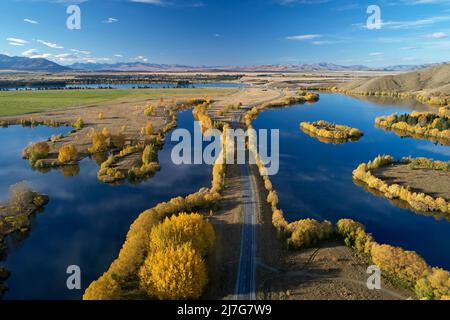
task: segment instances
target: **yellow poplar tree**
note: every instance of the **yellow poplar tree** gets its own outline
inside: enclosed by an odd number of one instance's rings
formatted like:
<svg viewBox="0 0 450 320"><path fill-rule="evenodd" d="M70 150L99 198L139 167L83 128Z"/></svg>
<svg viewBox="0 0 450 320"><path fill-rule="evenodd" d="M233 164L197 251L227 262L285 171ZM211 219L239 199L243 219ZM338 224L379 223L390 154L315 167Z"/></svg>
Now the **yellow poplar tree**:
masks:
<svg viewBox="0 0 450 320"><path fill-rule="evenodd" d="M149 296L155 296L159 299L164 300L198 299L202 294L208 280L206 267L204 262L200 255L193 249L190 242L179 247L170 247L163 250L156 251L148 256L140 270L139 274L141 287L146 291Z"/></svg>

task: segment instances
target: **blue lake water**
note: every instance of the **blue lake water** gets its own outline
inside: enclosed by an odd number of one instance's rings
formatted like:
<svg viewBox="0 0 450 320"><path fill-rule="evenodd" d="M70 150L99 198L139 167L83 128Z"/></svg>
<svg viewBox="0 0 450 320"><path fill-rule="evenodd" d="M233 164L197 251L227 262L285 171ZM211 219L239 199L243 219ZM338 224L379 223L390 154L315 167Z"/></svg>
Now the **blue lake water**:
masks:
<svg viewBox="0 0 450 320"><path fill-rule="evenodd" d="M0 90L13 91L35 90L44 89L48 90L57 89L124 89L131 89L154 88L158 89L165 88L208 88L212 87L231 88L236 88L244 86L241 83L213 82L210 83L191 83L187 85L183 85L177 86L177 84L171 83L160 83L138 84L134 83L112 84L105 83L101 84L88 84L66 85L62 87L58 86L32 86L10 87L0 87Z"/></svg>
<svg viewBox="0 0 450 320"><path fill-rule="evenodd" d="M410 155L446 160L450 159L449 147L435 145L428 141L400 138L393 133L374 128L374 117L395 112L409 112L413 109L426 111L427 107L412 101L377 100L376 104L340 95L322 94L319 103L265 111L254 122L255 128L269 128L280 129L280 173L271 178L279 194L281 207L290 221L310 217L335 221L345 216L363 222L379 242L396 245L419 252L430 264L450 269L450 222L419 214L407 209L401 209L382 197L377 197L354 184L351 177L352 170L360 163L369 161L379 154L391 154L397 158ZM20 155L23 148L31 142L41 141L54 134L68 132L71 128L25 128L13 126L0 131L0 138L4 147L0 156L0 201L7 199L9 185L26 180L35 190L50 195L50 202L35 219L29 236L13 245L6 260L0 264L13 272L7 282L10 289L3 298L10 299L79 299L89 283L99 277L116 257L131 224L140 212L178 195L186 195L210 185L211 167L206 165L174 165L169 157L173 144L168 137L159 157L162 168L153 178L139 185L125 184L118 186L111 186L97 181L98 164L88 158L81 162L79 175L65 178L58 169L45 174L33 171ZM349 125L363 130L365 135L359 142L340 145L324 144L302 132L299 128L300 121L312 121L321 119ZM82 290L69 291L66 287L66 268L70 265L79 265L82 272ZM191 111L178 113L178 127L193 131L193 119Z"/></svg>
<svg viewBox="0 0 450 320"><path fill-rule="evenodd" d="M7 281L9 291L5 294L4 299L79 299L87 286L104 272L116 257L124 241L130 226L139 213L159 203L180 195L184 196L194 192L201 188L210 186L212 168L207 165L174 165L170 158L173 142L168 138L159 156L162 165L160 171L148 181L138 185L126 183L119 186L112 186L99 182L97 178L98 166L94 160L86 159L81 162L79 175L72 177L64 177L58 169L45 174L31 170L26 160L21 160L21 150L31 142L41 141L54 134L67 132L70 128L59 128L55 129L40 127L33 129L13 126L6 129L0 129L0 136L4 149L0 157L0 200L7 200L9 185L26 180L34 190L50 195L50 201L43 212L35 217L29 236L12 247L6 261L1 264L11 271L11 276ZM70 265L79 265L82 273L82 290L69 291L66 287L66 268ZM178 127L187 129L193 133L194 121L191 110L178 113Z"/></svg>
<svg viewBox="0 0 450 320"><path fill-rule="evenodd" d="M372 233L378 242L400 246L406 249L417 251L432 265L450 269L450 222L444 219L438 220L431 216L425 216L406 209L401 209L384 198L369 193L352 181L352 171L361 163L371 160L380 154L389 154L397 158L408 156L423 156L446 161L450 160L450 147L437 145L425 140L398 137L395 133L383 131L374 127L375 117L396 112L403 113L413 110L427 110L427 107L412 101L395 101L391 99L375 99L378 103L359 100L348 96L332 94L322 94L319 103L293 106L289 108L269 110L261 113L254 123L255 129L280 129L280 172L271 178L280 199L280 206L283 210L287 219L291 221L306 218L327 219L335 222L342 217L355 219L366 225L367 230ZM316 121L321 119L358 128L366 134L360 141L340 145L324 144L302 132L299 128L300 121Z"/></svg>

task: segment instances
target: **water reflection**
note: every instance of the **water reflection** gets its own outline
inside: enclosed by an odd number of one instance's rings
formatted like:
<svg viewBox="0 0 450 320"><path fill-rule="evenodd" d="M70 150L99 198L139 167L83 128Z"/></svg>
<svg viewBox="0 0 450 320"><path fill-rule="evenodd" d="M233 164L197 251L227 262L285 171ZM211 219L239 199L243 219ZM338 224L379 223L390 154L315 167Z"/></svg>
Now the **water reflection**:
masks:
<svg viewBox="0 0 450 320"><path fill-rule="evenodd" d="M270 110L262 113L254 122L255 129L280 129L280 172L271 178L280 199L280 206L284 211L287 219L291 221L309 217L322 220L327 219L334 222L343 217L355 219L363 223L379 242L388 243L419 252L431 264L450 269L450 222L444 219L437 220L433 217L414 212L408 207L398 206L383 197L379 197L354 184L351 173L359 164L373 159L380 154L390 154L398 159L407 156L417 157L422 156L442 160L449 160L449 147L436 145L429 141L398 137L395 133L381 130L374 127L375 117L391 114L395 112L403 113L415 110L426 110L430 108L416 103L398 105L391 99L381 99L382 106L379 98L357 99L343 95L321 94L321 101L312 105L301 105L285 109ZM334 144L325 144L304 134L299 128L299 122L324 120L357 128L364 132L364 137L358 142L338 145Z"/></svg>
<svg viewBox="0 0 450 320"><path fill-rule="evenodd" d="M98 166L96 162L88 158L81 161L78 167L65 167L62 175L60 170L52 170L45 174L30 169L28 162L20 158L21 151L28 143L44 140L53 134L68 132L68 128L55 129L42 127L34 129L12 126L7 129L0 129L0 135L6 151L0 157L0 197L7 196L8 187L18 181L26 180L35 190L50 195L50 201L45 210L34 222L28 238L13 249L4 264L12 273L7 283L10 289L5 295L5 299L79 299L87 286L104 272L115 258L124 241L130 226L140 212L152 207L158 203L180 195L184 196L210 185L211 167L207 165L184 165L178 166L172 163L170 155L173 144L168 138L159 156L162 166L160 171L151 179L141 184L124 183L118 186L113 186L102 183L97 179ZM79 265L82 272L82 291L69 291L66 287L66 268L70 265ZM193 131L193 119L191 110L178 113L178 126Z"/></svg>

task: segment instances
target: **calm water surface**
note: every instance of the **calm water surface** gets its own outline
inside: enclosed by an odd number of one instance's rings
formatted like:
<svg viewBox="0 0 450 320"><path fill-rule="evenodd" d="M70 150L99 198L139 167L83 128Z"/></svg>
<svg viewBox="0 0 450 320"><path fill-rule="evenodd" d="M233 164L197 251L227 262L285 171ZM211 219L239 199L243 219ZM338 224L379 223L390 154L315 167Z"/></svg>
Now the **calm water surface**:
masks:
<svg viewBox="0 0 450 320"><path fill-rule="evenodd" d="M50 196L50 201L43 212L35 218L31 232L27 238L13 245L9 255L3 265L13 273L6 283L10 289L5 295L5 299L80 299L85 288L105 271L116 257L123 243L130 226L140 212L172 197L187 195L210 185L211 167L206 165L176 166L169 160L173 142L168 138L159 156L162 166L161 171L147 182L138 185L126 184L119 186L112 186L99 182L97 178L98 165L88 158L81 162L79 175L71 178L65 177L57 170L44 174L31 170L27 162L20 158L21 150L29 143L44 140L53 134L68 132L69 128L52 129L41 127L34 129L14 126L0 130L0 136L4 149L0 157L0 200L5 200L8 196L9 185L25 180L36 190ZM82 272L82 291L70 291L66 289L66 268L70 265L79 265ZM191 110L178 113L178 127L193 131L193 119Z"/></svg>
<svg viewBox="0 0 450 320"><path fill-rule="evenodd" d="M450 222L443 219L438 221L434 217L421 215L408 209L401 209L385 199L367 192L352 181L352 172L359 164L373 159L379 154L389 154L397 158L408 156L423 156L441 160L450 160L450 147L435 145L431 142L406 138L402 139L393 133L374 128L375 117L395 112L404 113L413 110L427 110L427 107L412 101L376 100L360 100L342 95L322 94L320 101L315 104L294 106L286 109L269 110L260 114L254 122L255 129L280 129L280 172L271 178L279 195L281 207L284 211L287 219L291 221L303 218L327 219L335 222L341 218L353 218L363 223L379 242L397 245L409 250L414 250L421 254L430 264L450 269ZM299 128L299 123L303 121L316 121L321 119L358 128L366 134L359 142L340 145L325 144L303 133Z"/></svg>

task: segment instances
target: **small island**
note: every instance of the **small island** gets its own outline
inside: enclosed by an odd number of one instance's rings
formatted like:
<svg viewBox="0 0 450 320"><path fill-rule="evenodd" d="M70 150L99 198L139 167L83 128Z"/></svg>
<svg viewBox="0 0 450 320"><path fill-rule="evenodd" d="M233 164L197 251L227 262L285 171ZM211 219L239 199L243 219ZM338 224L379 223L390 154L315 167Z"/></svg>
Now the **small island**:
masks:
<svg viewBox="0 0 450 320"><path fill-rule="evenodd" d="M364 182L368 187L379 191L388 199L399 199L408 203L410 207L419 212L439 212L447 216L450 212L450 196L448 190L450 190L450 162L436 161L425 158L404 158L399 161L395 161L392 156L387 155L383 156L379 156L372 161L361 164L353 172L353 178L357 181Z"/></svg>
<svg viewBox="0 0 450 320"><path fill-rule="evenodd" d="M360 130L348 126L331 123L323 120L314 122L302 122L300 125L301 130L312 137L316 138L320 141L324 143L331 143L336 144L345 143L351 141L357 141L364 135Z"/></svg>
<svg viewBox="0 0 450 320"><path fill-rule="evenodd" d="M375 123L376 127L394 131L398 136L407 136L419 139L427 139L447 145L450 145L450 118L448 115L448 107L444 107L440 109L438 114L427 112L414 112L410 114L406 114L400 115L394 114L387 116L376 118Z"/></svg>
<svg viewBox="0 0 450 320"><path fill-rule="evenodd" d="M32 216L38 212L47 204L49 200L48 196L40 194L30 189L24 182L11 186L10 191L9 200L3 203L0 203L0 260L6 257L8 246L7 248L6 238L13 234L18 234L22 236L26 235L29 231L31 227L30 225ZM8 271L0 265L0 298L7 287L2 283L9 277L9 271Z"/></svg>

